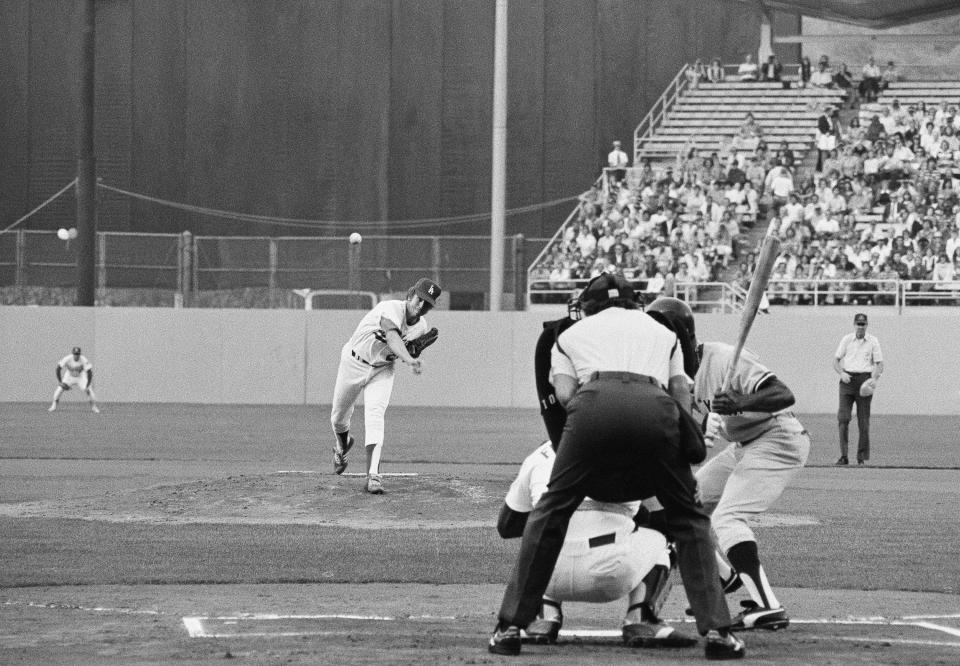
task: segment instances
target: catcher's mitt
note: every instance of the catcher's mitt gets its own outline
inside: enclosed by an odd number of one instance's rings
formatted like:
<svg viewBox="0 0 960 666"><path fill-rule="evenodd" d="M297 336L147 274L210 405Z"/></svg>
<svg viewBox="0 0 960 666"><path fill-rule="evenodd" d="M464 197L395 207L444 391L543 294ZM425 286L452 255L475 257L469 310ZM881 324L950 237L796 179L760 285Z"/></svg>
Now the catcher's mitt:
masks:
<svg viewBox="0 0 960 666"><path fill-rule="evenodd" d="M438 329L434 327L427 332L417 338L406 342L406 348L412 357L418 358L424 349L436 342L438 338Z"/></svg>

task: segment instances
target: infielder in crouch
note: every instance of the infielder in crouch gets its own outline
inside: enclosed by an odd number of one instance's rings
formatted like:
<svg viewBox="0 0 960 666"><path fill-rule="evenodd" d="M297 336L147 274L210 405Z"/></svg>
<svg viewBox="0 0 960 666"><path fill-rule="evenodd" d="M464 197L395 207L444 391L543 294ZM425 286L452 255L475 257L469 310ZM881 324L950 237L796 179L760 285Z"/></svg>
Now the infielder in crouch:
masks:
<svg viewBox="0 0 960 666"><path fill-rule="evenodd" d="M656 495L664 509L665 524L677 542L679 570L701 634L706 636L705 655L711 659L743 658L745 645L729 631L731 621L720 584L709 528L709 518L695 499L695 482L689 462L704 460L703 436L689 427L689 389L677 336L638 310L636 294L623 278L605 273L591 280L579 297L585 317L562 332L552 353L552 379L559 402L568 414L548 486L526 522L519 554L498 615L499 621L487 647L496 654L517 655L521 649L520 628L527 628L535 620L563 545L570 519L586 495L603 502L626 502Z"/></svg>
<svg viewBox="0 0 960 666"><path fill-rule="evenodd" d="M63 393L73 387L78 386L86 392L93 412L98 414L100 411L96 403L96 398L92 388L93 371L91 362L82 354L80 347L74 347L71 353L60 360L55 369L58 385L54 392L53 399L48 411L52 412L57 409L59 400Z"/></svg>
<svg viewBox="0 0 960 666"><path fill-rule="evenodd" d="M334 472L339 475L347 468L347 455L355 440L349 434L354 407L362 391L364 399L364 415L367 462L366 493L383 494L382 478L379 469L385 430L385 413L392 391L395 373L394 366L397 359L411 366L414 374L420 375L422 366L419 356L422 350L437 340L437 330L429 328L423 315L434 307L441 292L440 287L429 278L421 278L409 289L405 300L388 300L380 302L363 317L351 337L342 348L332 403L331 422L336 438L334 448Z"/></svg>
<svg viewBox="0 0 960 666"><path fill-rule="evenodd" d="M630 647L687 647L696 644L697 639L681 634L660 620L659 613L670 591L671 557L666 539L660 532L635 525L635 517L641 509L641 502L609 503L595 501L588 497L584 499L571 518L561 552L544 596L541 614L525 629L529 639L539 643L555 643L563 622L561 603L565 601L607 603L628 596L628 605L622 628L623 642ZM527 518L546 490L556 456L551 441L546 441L525 459L507 494L498 522L498 532L502 538L521 537Z"/></svg>
<svg viewBox="0 0 960 666"><path fill-rule="evenodd" d="M796 402L792 392L750 352L743 350L729 390L720 392L733 356L733 345L717 342L697 343L693 313L683 300L663 297L651 304L647 311L663 313L680 335L686 335L699 352L700 364L695 374L693 393L695 405L707 413L706 437L728 441L729 445L697 471L697 478L704 507L709 511L719 547L727 559L717 558L725 590L730 592L744 585L752 602L744 602L745 610L734 619L734 629L779 629L788 626L790 620L770 586L760 561L756 538L746 520L767 511L778 499L799 470L805 465L809 453L810 441L807 432L792 412L785 411Z"/></svg>

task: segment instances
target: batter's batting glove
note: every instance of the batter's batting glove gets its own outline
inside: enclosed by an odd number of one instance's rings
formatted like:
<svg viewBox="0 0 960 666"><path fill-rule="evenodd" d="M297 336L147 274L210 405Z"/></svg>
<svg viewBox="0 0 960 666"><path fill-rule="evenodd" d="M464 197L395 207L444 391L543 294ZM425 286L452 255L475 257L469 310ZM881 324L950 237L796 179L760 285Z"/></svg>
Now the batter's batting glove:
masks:
<svg viewBox="0 0 960 666"><path fill-rule="evenodd" d="M70 390L70 386L62 382L60 382L59 385L63 390Z"/></svg>
<svg viewBox="0 0 960 666"><path fill-rule="evenodd" d="M721 415L735 415L743 412L742 402L744 396L736 391L729 390L726 392L715 395L711 403L711 411Z"/></svg>
<svg viewBox="0 0 960 666"><path fill-rule="evenodd" d="M407 350L413 358L418 358L424 349L436 342L438 338L438 329L434 327L419 337L405 343Z"/></svg>

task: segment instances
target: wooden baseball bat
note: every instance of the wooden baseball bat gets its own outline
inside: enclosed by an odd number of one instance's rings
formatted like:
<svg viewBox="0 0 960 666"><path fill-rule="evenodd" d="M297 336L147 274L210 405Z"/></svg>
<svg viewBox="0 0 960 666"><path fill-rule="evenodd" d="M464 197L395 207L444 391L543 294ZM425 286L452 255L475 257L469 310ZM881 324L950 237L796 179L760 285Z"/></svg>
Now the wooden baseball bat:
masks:
<svg viewBox="0 0 960 666"><path fill-rule="evenodd" d="M768 234L764 239L747 295L740 321L738 335L731 363L724 379L721 392L725 392L729 389L736 372L739 359L759 308L760 303L765 292L780 248L780 238L773 234Z"/></svg>

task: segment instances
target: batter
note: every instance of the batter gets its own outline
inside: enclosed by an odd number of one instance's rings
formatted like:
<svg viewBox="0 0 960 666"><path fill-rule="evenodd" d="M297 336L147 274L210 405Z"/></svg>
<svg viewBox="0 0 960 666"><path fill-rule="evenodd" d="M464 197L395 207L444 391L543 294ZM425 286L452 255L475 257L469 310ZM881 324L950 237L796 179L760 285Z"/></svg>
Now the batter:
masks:
<svg viewBox="0 0 960 666"><path fill-rule="evenodd" d="M810 444L809 436L793 413L786 410L796 402L792 392L748 350L742 352L729 390L721 392L723 381L733 359L733 346L718 342L707 342L697 346L700 362L693 384L694 407L707 413L707 437L726 440L730 444L697 471L696 475L704 507L709 511L719 547L727 558L717 557L721 576L727 592L744 586L752 599L734 621L734 629L779 629L788 626L789 618L770 586L759 558L756 537L747 522L748 518L763 513L772 506L807 460ZM664 312L682 327L696 346L696 338L692 312L686 304L676 299L660 298L647 310Z"/></svg>
<svg viewBox="0 0 960 666"><path fill-rule="evenodd" d="M346 455L355 442L349 433L355 405L362 392L364 403L365 444L367 458L367 476L365 491L372 494L383 494L383 485L379 469L385 429L384 415L392 393L395 360L399 360L411 366L413 373L419 375L422 370L421 360L408 351L406 343L428 332L429 328L423 315L433 307L441 293L440 287L429 278L421 278L407 293L406 300L388 300L380 302L363 317L351 337L342 348L332 403L331 422L336 438L334 449L334 472L339 475L347 468Z"/></svg>

